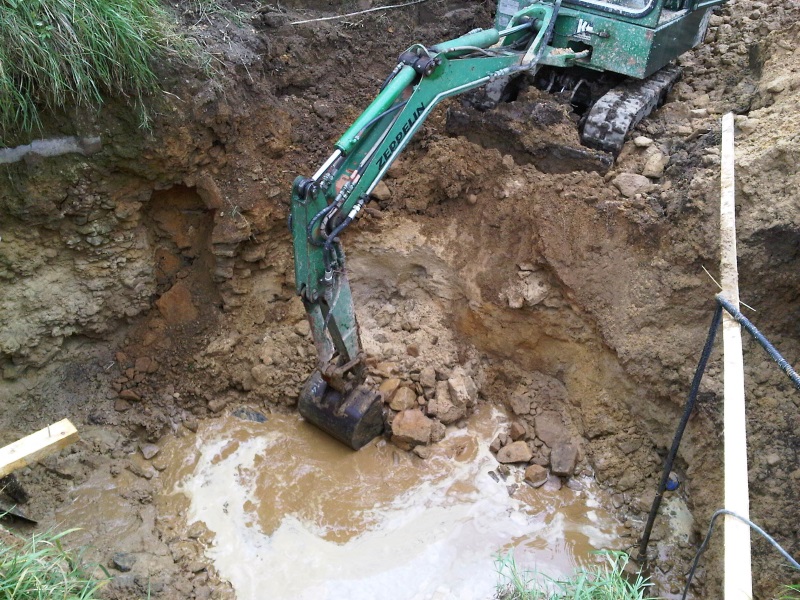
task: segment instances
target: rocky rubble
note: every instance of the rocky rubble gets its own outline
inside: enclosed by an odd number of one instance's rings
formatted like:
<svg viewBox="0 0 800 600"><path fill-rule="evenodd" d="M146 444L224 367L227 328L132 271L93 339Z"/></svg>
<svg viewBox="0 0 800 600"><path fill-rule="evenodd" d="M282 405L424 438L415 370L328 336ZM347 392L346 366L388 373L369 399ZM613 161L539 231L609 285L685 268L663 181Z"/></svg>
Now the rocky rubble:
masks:
<svg viewBox="0 0 800 600"><path fill-rule="evenodd" d="M419 381L404 385L398 378L387 379L378 389L384 394L384 401L391 410L387 415L387 421L393 442L407 449L419 444L425 445L440 441L444 438L445 427L463 421L475 407L478 401L478 389L472 377L466 374L462 367L456 368L449 378L444 370L438 372L427 366L418 376Z"/></svg>
<svg viewBox="0 0 800 600"><path fill-rule="evenodd" d="M508 401L509 408L520 418L511 422L507 432L499 434L490 445L490 450L495 453L499 463L521 465L525 470L525 481L534 487L538 487L546 482L550 474L568 480L581 469L580 437L568 417L561 416L567 408L568 394L564 385L556 379L540 373L533 373L530 386L518 388ZM591 471L587 465L583 465L587 473Z"/></svg>

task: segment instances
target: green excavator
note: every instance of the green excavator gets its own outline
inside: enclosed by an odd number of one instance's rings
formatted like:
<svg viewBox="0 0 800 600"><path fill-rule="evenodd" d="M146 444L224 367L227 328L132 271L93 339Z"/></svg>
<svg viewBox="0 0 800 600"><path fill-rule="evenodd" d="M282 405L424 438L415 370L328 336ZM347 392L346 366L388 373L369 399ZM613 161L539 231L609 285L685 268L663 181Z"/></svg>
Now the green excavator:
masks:
<svg viewBox="0 0 800 600"><path fill-rule="evenodd" d="M366 369L340 235L359 217L381 179L439 101L483 86L499 101L513 81L524 76L545 88L571 88L573 104L581 109L581 143L616 156L630 130L660 104L681 73L670 61L703 41L712 7L726 0L498 0L495 28L476 30L452 40L430 46L416 44L403 52L374 100L336 143L334 152L311 177L298 177L293 183L289 225L293 237L296 287L307 311L318 356L317 366L298 397L300 415L352 448L358 449L383 432L383 398L364 384Z"/></svg>

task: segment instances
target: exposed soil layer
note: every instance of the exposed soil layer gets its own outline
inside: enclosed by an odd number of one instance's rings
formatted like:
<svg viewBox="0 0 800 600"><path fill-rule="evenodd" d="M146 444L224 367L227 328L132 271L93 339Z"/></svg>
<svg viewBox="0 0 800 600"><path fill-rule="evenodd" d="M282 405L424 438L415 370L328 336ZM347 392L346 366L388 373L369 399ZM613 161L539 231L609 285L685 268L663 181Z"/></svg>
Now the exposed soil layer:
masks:
<svg viewBox="0 0 800 600"><path fill-rule="evenodd" d="M493 3L450 0L334 21L292 26L291 21L370 4L295 0L277 9L234 3L219 12L194 13L178 5L185 26L213 58L211 68L164 66L168 93L155 99L153 131L141 132L129 107L113 103L92 119L56 115L49 135L101 136L102 149L90 157L73 154L2 165L6 184L0 191L0 445L68 416L81 430L82 442L18 474L31 499L23 508L45 525L71 526L68 512L76 500L113 506L76 536L101 561L123 571L107 589L106 597L220 598L232 595L203 559L204 531L190 530L154 502L162 490L158 449L168 436L194 435L200 420L247 405L265 412L293 410L300 387L315 365L302 303L296 298L286 214L293 177L313 172L390 71L399 52L415 41L435 42L492 22ZM758 311L749 315L794 366L800 361L800 179L800 126L797 3L739 0L721 7L712 18L707 43L679 60L685 73L664 106L641 124L610 171L593 153L583 153L566 100L529 88L488 115L455 98L434 114L387 177L381 197L344 241L373 384L409 388L418 406L440 423L464 419L444 404L455 380L474 382L477 402L504 404L517 416L537 464L552 467L551 450L561 442L577 447L575 472L592 474L613 492L613 505L629 533L619 548L636 543L703 344L717 288L703 268L717 277L720 114L737 113L737 196L741 298ZM752 517L794 555L800 552L798 524L800 399L772 362L748 339L745 355ZM655 575L664 596L677 593L711 513L721 506L721 362L716 351L679 456L680 490L696 518L691 535L682 535L662 517L654 535ZM755 539L756 598L772 598L790 578L764 542ZM703 560L695 597L719 597L721 535Z"/></svg>

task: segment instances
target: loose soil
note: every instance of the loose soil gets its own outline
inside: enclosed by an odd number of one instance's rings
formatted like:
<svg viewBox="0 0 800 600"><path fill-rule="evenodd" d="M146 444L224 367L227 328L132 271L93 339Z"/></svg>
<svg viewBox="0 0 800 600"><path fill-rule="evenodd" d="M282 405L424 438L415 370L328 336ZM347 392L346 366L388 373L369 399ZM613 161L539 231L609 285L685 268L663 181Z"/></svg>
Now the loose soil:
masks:
<svg viewBox="0 0 800 600"><path fill-rule="evenodd" d="M193 436L204 420L248 406L266 414L291 412L315 359L302 305L294 295L293 269L286 220L289 189L296 174L311 174L330 152L332 144L375 93L400 51L415 41L435 42L492 22L493 3L450 0L334 21L292 26L291 21L355 9L366 4L294 0L278 7L220 2L221 11L191 12L189 2L176 5L184 26L212 58L208 67L163 65L168 93L153 99L153 129L140 132L130 107L112 103L98 115L55 114L45 137L101 135L102 150L92 156L36 157L2 167L7 184L0 191L0 370L0 445L68 416L80 428L82 442L17 474L32 499L22 507L45 527L71 527L69 512L76 503L97 503L97 519L82 525L93 558L116 567L105 597L224 598L233 596L202 555L208 536L187 526L156 501L163 494L165 462L152 452L176 437ZM592 475L612 494L612 507L625 529L618 548L633 547L640 534L713 311L717 266L720 114L737 114L737 196L741 297L758 311L749 315L794 366L800 361L800 198L796 166L800 157L798 4L737 0L717 9L705 45L679 59L685 73L663 107L642 123L611 169L590 154L556 164L548 156L580 147L566 100L529 89L490 113L478 113L469 100L451 99L429 120L388 176L380 199L344 239L372 383L408 387L424 410L437 416L452 381L474 382L477 402L504 405L515 415L534 451L533 462L549 466L555 443L577 446L577 474ZM800 552L798 529L800 398L760 349L746 339L751 516L795 556ZM712 512L721 506L721 361L716 350L679 456L680 494L692 511L692 526L664 511L653 536L654 575L665 597L675 597ZM773 598L792 579L764 541L753 539L756 598ZM694 597L720 596L721 535L702 561Z"/></svg>

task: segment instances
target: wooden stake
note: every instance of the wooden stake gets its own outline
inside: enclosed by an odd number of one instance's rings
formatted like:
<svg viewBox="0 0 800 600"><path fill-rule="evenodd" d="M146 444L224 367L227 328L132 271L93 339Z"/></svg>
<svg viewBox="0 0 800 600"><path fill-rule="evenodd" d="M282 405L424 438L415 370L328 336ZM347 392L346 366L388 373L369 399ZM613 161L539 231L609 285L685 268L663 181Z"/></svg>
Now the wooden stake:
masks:
<svg viewBox="0 0 800 600"><path fill-rule="evenodd" d="M749 501L744 383L741 331L739 325L728 313L723 312L724 371L724 452L725 508L749 519ZM721 173L721 264L720 269L723 295L738 308L739 300L735 217L734 148L734 121L732 112L723 116L722 125ZM727 515L724 524L725 539L724 556L724 600L752 600L751 548L749 525Z"/></svg>
<svg viewBox="0 0 800 600"><path fill-rule="evenodd" d="M19 440L0 449L0 477L4 477L16 470L42 459L51 454L60 450L78 440L79 436L75 426L67 419L58 422Z"/></svg>

